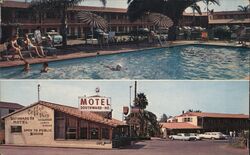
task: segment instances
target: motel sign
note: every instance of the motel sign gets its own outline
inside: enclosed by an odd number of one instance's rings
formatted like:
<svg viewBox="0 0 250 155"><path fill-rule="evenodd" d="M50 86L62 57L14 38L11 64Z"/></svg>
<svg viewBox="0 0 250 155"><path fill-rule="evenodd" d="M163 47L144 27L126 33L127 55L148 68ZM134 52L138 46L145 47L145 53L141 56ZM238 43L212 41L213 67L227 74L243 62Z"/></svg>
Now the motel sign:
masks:
<svg viewBox="0 0 250 155"><path fill-rule="evenodd" d="M91 96L93 97L79 97L79 110L83 111L87 111L102 112L106 112L111 111L111 98L109 97L95 96Z"/></svg>

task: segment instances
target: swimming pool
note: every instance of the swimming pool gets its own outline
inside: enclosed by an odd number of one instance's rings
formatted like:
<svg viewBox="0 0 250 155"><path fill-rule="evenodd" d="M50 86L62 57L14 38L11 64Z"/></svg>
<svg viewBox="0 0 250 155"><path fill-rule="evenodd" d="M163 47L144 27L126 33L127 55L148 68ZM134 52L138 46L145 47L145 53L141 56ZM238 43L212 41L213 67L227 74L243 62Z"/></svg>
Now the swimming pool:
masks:
<svg viewBox="0 0 250 155"><path fill-rule="evenodd" d="M53 69L47 73L40 73L42 64L37 64L31 65L32 70L27 73L22 72L23 66L4 68L0 68L0 78L3 79L176 79L180 80L191 79L195 80L200 79L214 79L218 80L227 79L243 79L249 76L250 49L244 48L240 48L202 45L187 45L185 46L178 46L167 48L162 48L146 50L142 50L137 52L133 52L118 54L106 55L86 58L82 58L60 61L50 62L49 67ZM121 71L114 71L107 67L108 66L114 67L119 63L122 67Z"/></svg>

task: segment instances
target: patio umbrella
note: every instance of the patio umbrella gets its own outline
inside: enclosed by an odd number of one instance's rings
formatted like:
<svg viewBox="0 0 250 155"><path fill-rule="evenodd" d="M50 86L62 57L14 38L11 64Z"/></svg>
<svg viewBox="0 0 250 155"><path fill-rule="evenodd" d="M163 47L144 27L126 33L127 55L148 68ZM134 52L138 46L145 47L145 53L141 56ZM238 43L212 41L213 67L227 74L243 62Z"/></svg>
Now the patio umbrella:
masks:
<svg viewBox="0 0 250 155"><path fill-rule="evenodd" d="M173 26L173 22L169 17L159 13L150 13L148 17L150 22L152 22L155 26L167 28Z"/></svg>
<svg viewBox="0 0 250 155"><path fill-rule="evenodd" d="M80 13L79 11L77 15L79 20L82 23L84 23L90 26L91 26L92 38L93 39L94 28L101 29L103 30L107 28L108 24L106 20L100 16L97 15L93 13L85 11L81 11Z"/></svg>

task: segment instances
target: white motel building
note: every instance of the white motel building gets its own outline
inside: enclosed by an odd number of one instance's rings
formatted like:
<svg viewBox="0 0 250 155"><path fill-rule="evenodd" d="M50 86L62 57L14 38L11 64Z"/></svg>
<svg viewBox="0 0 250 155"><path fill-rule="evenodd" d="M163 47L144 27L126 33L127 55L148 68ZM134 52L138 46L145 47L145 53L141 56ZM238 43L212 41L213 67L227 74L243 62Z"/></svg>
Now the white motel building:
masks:
<svg viewBox="0 0 250 155"><path fill-rule="evenodd" d="M5 124L5 144L10 145L41 146L64 147L91 148L98 148L109 149L113 148L112 143L113 137L118 137L127 130L127 125L121 121L112 118L108 118L95 112L86 111L82 111L78 108L58 104L42 101L38 102L26 107L9 114L3 117Z"/></svg>

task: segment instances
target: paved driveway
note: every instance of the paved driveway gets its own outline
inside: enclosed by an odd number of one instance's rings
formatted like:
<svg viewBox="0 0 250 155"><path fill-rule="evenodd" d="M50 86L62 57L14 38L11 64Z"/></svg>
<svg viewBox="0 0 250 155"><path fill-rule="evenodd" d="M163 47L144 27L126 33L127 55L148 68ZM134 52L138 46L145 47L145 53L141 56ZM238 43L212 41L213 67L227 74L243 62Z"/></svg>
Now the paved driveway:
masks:
<svg viewBox="0 0 250 155"><path fill-rule="evenodd" d="M168 141L157 139L153 139L155 140L140 142L133 146L129 148L120 149L106 150L83 149L61 148L57 148L35 147L24 147L4 146L0 146L0 152L4 155L70 155L118 155L175 155L248 155L248 150L244 149L237 149L229 147L225 141Z"/></svg>

